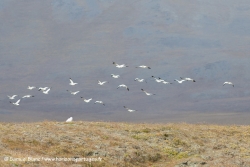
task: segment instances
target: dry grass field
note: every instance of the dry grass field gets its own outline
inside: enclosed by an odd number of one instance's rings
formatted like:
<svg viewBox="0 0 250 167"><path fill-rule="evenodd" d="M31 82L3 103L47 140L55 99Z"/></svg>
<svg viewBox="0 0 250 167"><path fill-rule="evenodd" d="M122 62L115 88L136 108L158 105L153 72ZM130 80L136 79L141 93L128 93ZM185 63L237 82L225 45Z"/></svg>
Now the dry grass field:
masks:
<svg viewBox="0 0 250 167"><path fill-rule="evenodd" d="M242 126L232 125L228 126L199 124L188 124L184 123L172 124L141 124L108 122L73 122L69 123L61 122L54 122L44 121L46 122L28 123L0 123L0 166L17 166L42 167L46 166L50 167L55 166L66 167L78 167L82 166L91 167L101 167L105 166L109 167L116 166L123 167L127 166L158 167L183 167L188 166L199 167L218 166L223 167L250 166L250 126Z"/></svg>

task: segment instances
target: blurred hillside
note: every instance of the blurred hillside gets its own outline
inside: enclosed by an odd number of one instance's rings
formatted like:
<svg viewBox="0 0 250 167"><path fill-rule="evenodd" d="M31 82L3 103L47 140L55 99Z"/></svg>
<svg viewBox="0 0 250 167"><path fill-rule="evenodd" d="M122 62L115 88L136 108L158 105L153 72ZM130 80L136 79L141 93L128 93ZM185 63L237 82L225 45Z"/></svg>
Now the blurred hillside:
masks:
<svg viewBox="0 0 250 167"><path fill-rule="evenodd" d="M84 120L138 121L151 119L156 120L173 116L173 113L200 114L218 113L223 114L248 114L250 95L250 76L248 72L250 68L249 46L250 40L250 2L243 0L237 1L229 0L220 2L213 0L207 2L200 0L184 1L144 0L123 2L116 0L28 0L24 2L12 0L0 0L0 7L0 48L1 102L0 120L19 121L41 121L45 119L51 119L59 121L72 115ZM36 98L23 100L18 107L10 105L7 95L22 95L33 94ZM28 85L52 87L50 94L46 96L37 91L30 91L26 89ZM79 96L101 100L106 103L106 107L84 104ZM174 80L180 77L190 77L196 79L196 83L177 84ZM124 114L123 105L138 110L139 114L131 117ZM153 75L175 84L169 85L157 84L150 78ZM115 88L121 83L127 84L130 89L129 93ZM118 69L111 65L113 61L130 66L125 69ZM147 97L141 92L141 88L158 95L154 97ZM148 83L138 83L133 81L136 77L148 79ZM142 64L150 66L152 70L136 69L135 67ZM97 80L106 80L110 83L102 87L97 84ZM70 76L79 85L72 87L68 85ZM226 81L231 81L235 84L234 88L221 85ZM81 91L77 96L70 96L66 90ZM115 80L109 75L113 73L121 75L120 79ZM208 121L204 115L199 121Z"/></svg>

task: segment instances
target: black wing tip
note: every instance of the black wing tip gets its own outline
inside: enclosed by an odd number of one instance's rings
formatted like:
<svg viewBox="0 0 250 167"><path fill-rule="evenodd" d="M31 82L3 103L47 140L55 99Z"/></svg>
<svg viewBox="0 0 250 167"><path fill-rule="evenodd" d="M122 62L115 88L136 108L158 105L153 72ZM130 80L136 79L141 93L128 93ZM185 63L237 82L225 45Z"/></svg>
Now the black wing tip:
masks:
<svg viewBox="0 0 250 167"><path fill-rule="evenodd" d="M149 66L148 69L151 69Z"/></svg>

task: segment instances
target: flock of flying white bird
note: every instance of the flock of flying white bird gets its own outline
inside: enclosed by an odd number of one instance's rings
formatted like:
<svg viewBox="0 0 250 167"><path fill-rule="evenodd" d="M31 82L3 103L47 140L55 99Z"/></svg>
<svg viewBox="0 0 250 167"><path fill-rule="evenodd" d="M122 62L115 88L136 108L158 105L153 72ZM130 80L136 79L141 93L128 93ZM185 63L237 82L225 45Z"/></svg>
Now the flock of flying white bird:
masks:
<svg viewBox="0 0 250 167"><path fill-rule="evenodd" d="M189 81L196 82L194 79L190 78L186 78L180 77L181 80L175 79L174 81L178 82L180 84L186 81ZM39 86L38 91L42 91L42 93L47 94L49 94L49 92L51 89L51 87L40 87ZM156 82L166 84L173 84L164 80L159 77L158 78L153 76L152 77ZM123 68L128 67L127 65L123 64L120 65L114 62L112 63L118 68ZM151 67L145 65L141 65L136 67L137 68L151 69ZM126 88L128 92L129 90L128 85L122 84L117 87L118 88ZM15 102L10 101L11 104L18 106L21 100L21 98L19 99ZM140 89L148 96L155 95L157 94L149 93L143 89ZM79 83L75 83L70 77L69 79L70 82L69 85L73 86ZM143 82L147 83L145 79L143 79L135 78L134 81ZM108 81L99 81L98 79L98 83L99 85L103 85L106 83L108 83ZM75 91L75 92L67 90L65 90L71 93L69 94L75 95L81 91ZM131 112L138 111L136 110L130 109L125 106L123 106L127 111ZM86 99L82 97L81 98L85 101L83 102L89 103L92 99L93 98ZM228 81L223 83L223 87L225 84L232 85L234 88L234 84L232 82L228 82ZM120 75L111 74L111 78L112 77L116 79L120 77ZM17 95L8 96L8 98L11 100L15 99L16 96L19 96ZM97 103L101 104L105 106L106 105L102 102L104 101L96 101L93 103L97 104ZM22 97L23 98L28 98L35 97L32 95L26 95ZM31 90L37 88L34 86L28 86L27 90L28 89ZM71 117L67 119L66 122L71 122L73 121L73 117Z"/></svg>

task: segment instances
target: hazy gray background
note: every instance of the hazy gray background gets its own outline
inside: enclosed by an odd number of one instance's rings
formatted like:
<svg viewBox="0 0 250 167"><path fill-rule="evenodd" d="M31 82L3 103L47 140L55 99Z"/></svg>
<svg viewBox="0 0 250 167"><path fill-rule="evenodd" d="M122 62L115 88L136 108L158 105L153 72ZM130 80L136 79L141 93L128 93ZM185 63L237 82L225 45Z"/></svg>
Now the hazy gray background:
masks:
<svg viewBox="0 0 250 167"><path fill-rule="evenodd" d="M189 122L193 123L202 122L224 124L249 124L250 92L250 2L246 0L209 0L193 0L189 1L179 0L125 0L27 0L23 1L15 0L0 0L0 75L1 87L0 91L1 99L0 121L21 121L26 122L48 120L65 121L68 117L73 116L75 120L146 122ZM157 83L149 78L154 75L171 82L181 76L195 78L197 83L187 82L180 84L165 85ZM36 95L34 98L22 99L19 106L15 106L9 103L7 96L14 94L21 96L28 94ZM47 96L36 90L27 90L28 85L53 87ZM104 101L107 106L83 102L80 96ZM119 64L126 63L130 67L121 69L115 68L112 64L113 60ZM127 84L131 88L129 92L124 89L115 89L121 83ZM133 81L136 77L148 79L148 83L140 83ZM134 67L142 64L149 65L152 69L138 69ZM110 83L99 87L96 80L106 80ZM157 96L146 96L140 89L143 88ZM74 91L81 90L79 94L75 96L68 94L67 89ZM231 81L235 84L234 88L229 85L222 86L224 81ZM132 113L128 112L122 107L125 106L139 111ZM69 86L69 77L79 84L75 86ZM112 73L122 75L119 79L110 78Z"/></svg>

